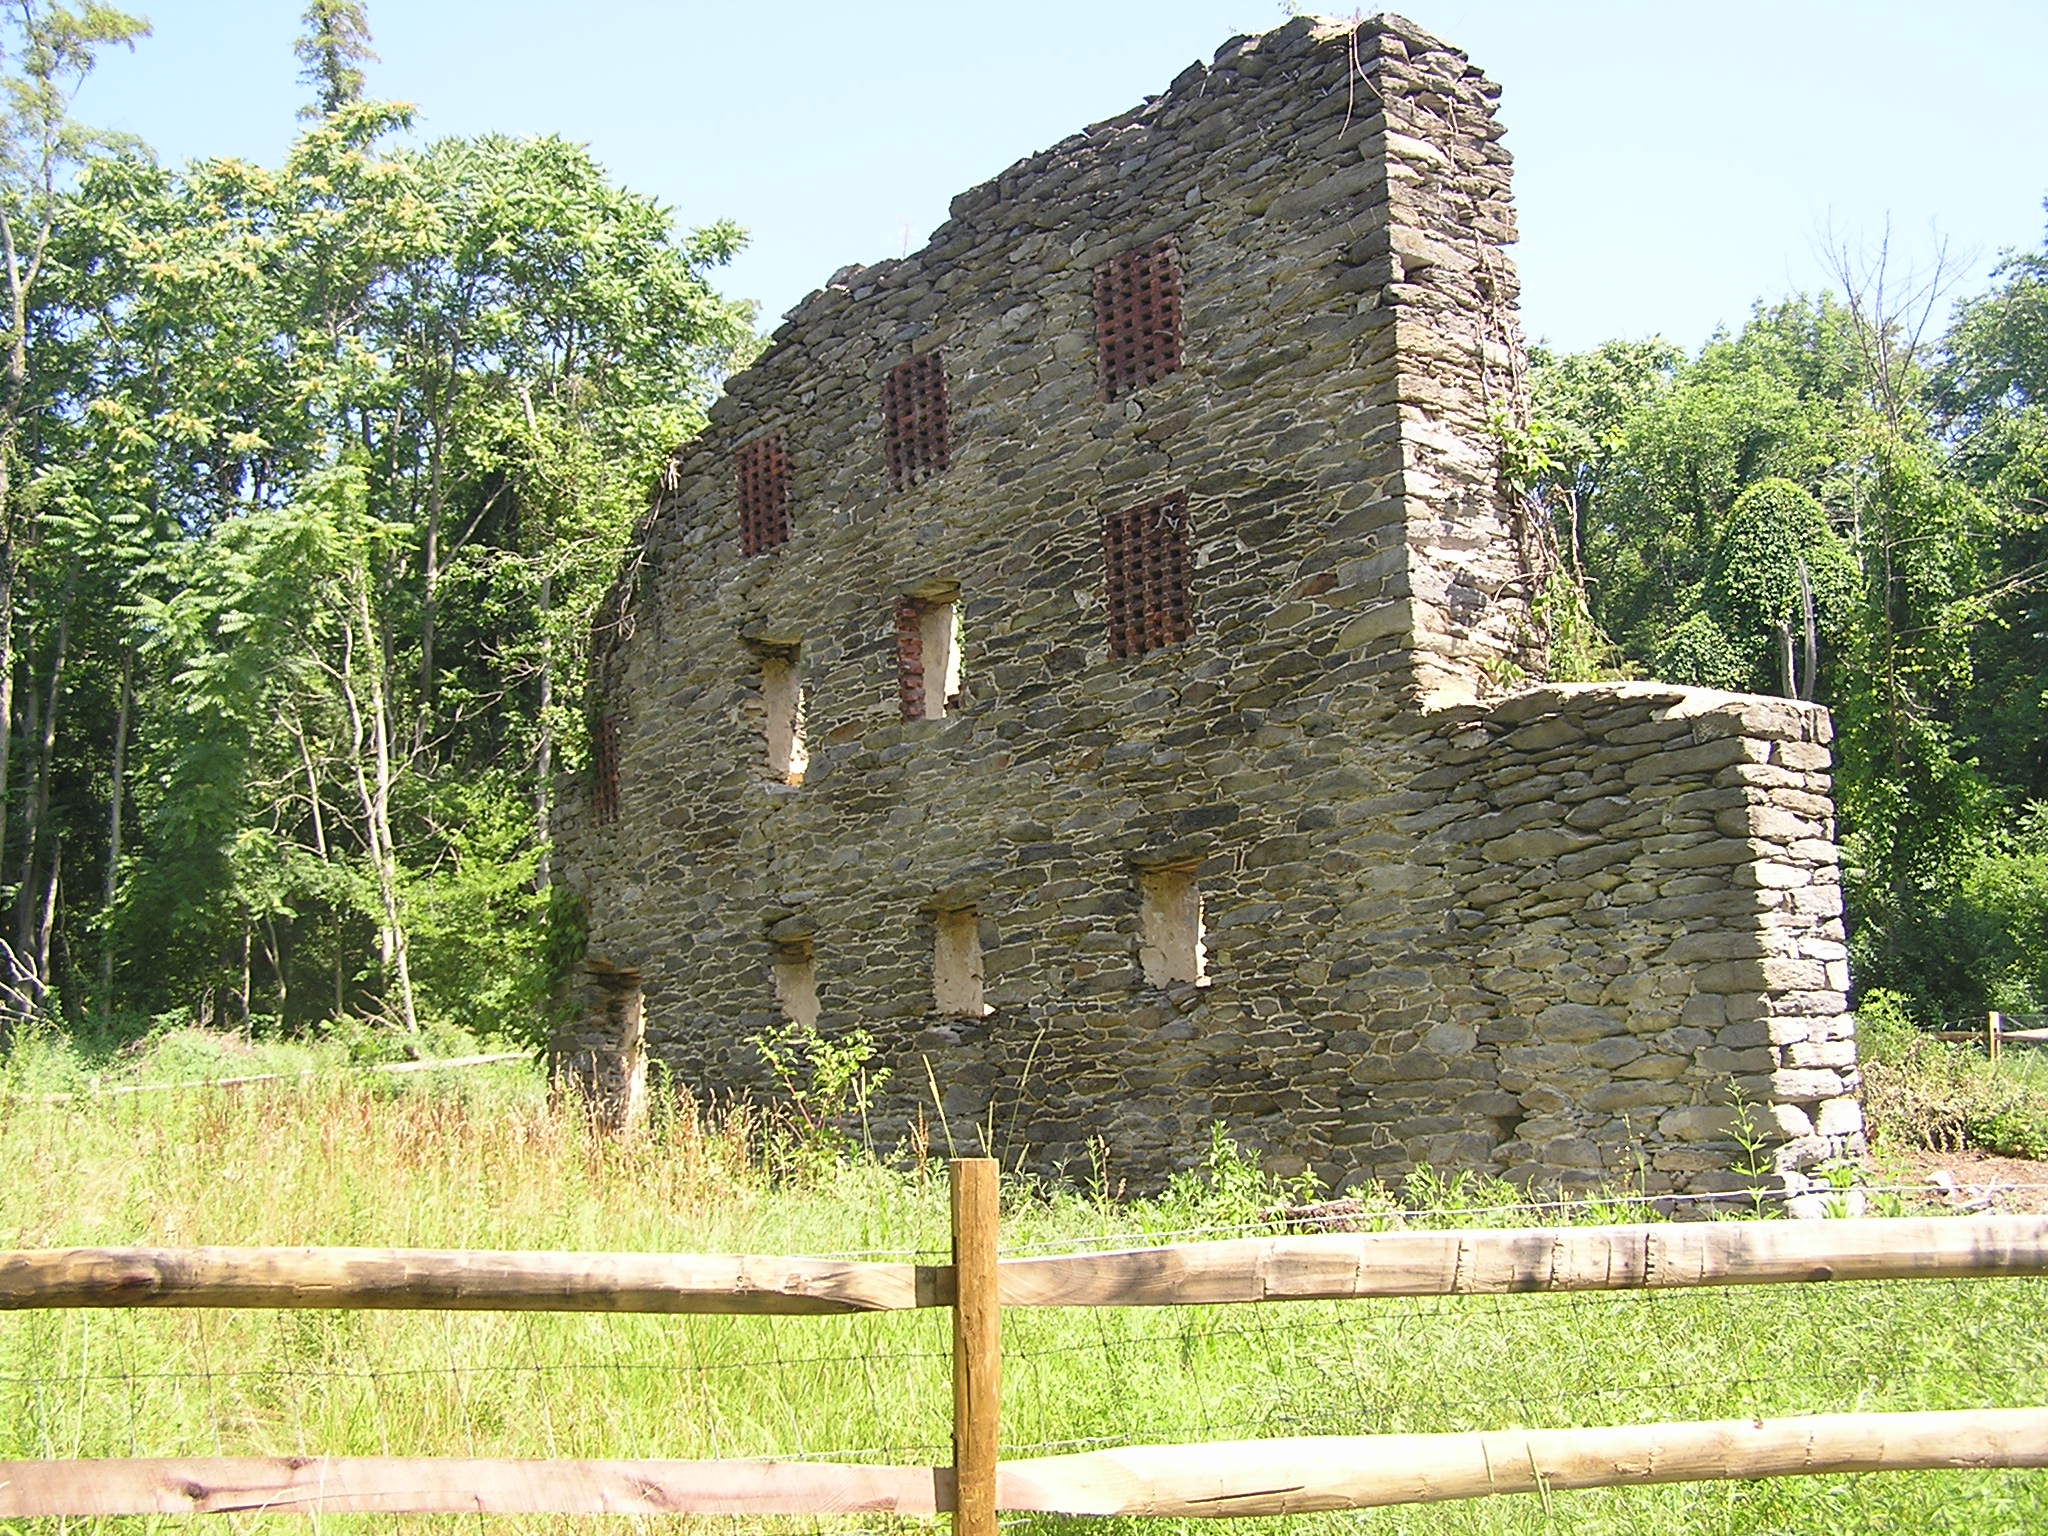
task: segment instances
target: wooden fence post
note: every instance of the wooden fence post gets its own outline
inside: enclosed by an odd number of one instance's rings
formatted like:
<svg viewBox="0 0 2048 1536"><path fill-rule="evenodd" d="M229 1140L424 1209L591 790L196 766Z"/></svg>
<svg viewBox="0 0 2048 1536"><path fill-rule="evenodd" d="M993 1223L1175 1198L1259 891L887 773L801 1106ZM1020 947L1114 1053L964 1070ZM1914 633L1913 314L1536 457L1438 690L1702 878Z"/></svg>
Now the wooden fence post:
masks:
<svg viewBox="0 0 2048 1536"><path fill-rule="evenodd" d="M997 1246L999 1198L999 1164L992 1158L955 1159L949 1164L953 1254L956 1283L953 1317L954 1472L955 1486L952 1529L956 1536L996 1536L996 1485L998 1450L1000 1343Z"/></svg>
<svg viewBox="0 0 2048 1536"><path fill-rule="evenodd" d="M2002 1017L1999 1011L1993 1011L1988 1014L1987 1027L1987 1051L1990 1062L1995 1065L1999 1061L2001 1047Z"/></svg>

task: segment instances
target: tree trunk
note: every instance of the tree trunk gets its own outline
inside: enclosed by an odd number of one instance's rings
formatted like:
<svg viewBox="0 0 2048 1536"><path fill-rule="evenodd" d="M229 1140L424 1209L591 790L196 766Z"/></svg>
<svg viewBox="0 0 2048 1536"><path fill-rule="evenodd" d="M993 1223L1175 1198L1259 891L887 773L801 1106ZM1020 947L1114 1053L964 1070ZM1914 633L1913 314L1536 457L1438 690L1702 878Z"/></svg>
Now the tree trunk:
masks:
<svg viewBox="0 0 2048 1536"><path fill-rule="evenodd" d="M266 916L263 923L265 958L273 974L278 1018L281 1030L286 1026L288 1019L288 986L285 967L284 948L273 917Z"/></svg>
<svg viewBox="0 0 2048 1536"><path fill-rule="evenodd" d="M437 426L431 429L429 485L422 549L422 580L420 694L420 727L422 734L427 729L435 698L435 652L438 588L440 572L440 533L445 501L444 450L441 432Z"/></svg>
<svg viewBox="0 0 2048 1536"><path fill-rule="evenodd" d="M1798 697L1810 701L1816 697L1818 654L1817 620L1809 574L1802 556L1798 561L1804 644L1804 687Z"/></svg>
<svg viewBox="0 0 2048 1536"><path fill-rule="evenodd" d="M112 754L108 852L104 871L98 1014L103 1020L111 1016L115 965L115 934L113 912L118 890L119 868L122 849L126 751L133 704L133 647L123 647L121 681Z"/></svg>
<svg viewBox="0 0 2048 1536"><path fill-rule="evenodd" d="M252 926L245 922L241 936L239 962L239 982L236 1000L239 1016L237 1022L246 1036L252 1034L251 981Z"/></svg>
<svg viewBox="0 0 2048 1536"><path fill-rule="evenodd" d="M377 880L381 913L379 948L387 986L395 985L401 1022L408 1031L418 1030L409 968L408 948L399 899L397 863L389 816L393 771L388 699L385 688L385 662L369 601L369 574L365 564L351 572L354 589L342 678L346 705L351 719L353 770L364 815L366 839ZM356 689L350 656L357 638L371 659L366 702ZM367 733L375 777L374 787L364 764L364 739Z"/></svg>
<svg viewBox="0 0 2048 1536"><path fill-rule="evenodd" d="M62 839L51 838L49 850L47 879L39 908L40 915L35 938L34 961L38 1002L47 1011L50 987L52 939L61 890Z"/></svg>
<svg viewBox="0 0 2048 1536"><path fill-rule="evenodd" d="M534 803L538 852L535 873L535 889L545 891L551 883L552 734L553 672L554 658L550 625L552 606L552 573L543 571L539 594L539 610L541 626L541 659L538 738Z"/></svg>
<svg viewBox="0 0 2048 1536"><path fill-rule="evenodd" d="M39 1010L46 1006L48 989L48 934L55 917L50 905L56 900L58 855L53 851L49 820L54 751L68 648L72 583L68 578L60 602L60 614L53 647L46 700L31 689L29 696L32 718L27 724L37 743L35 786L28 805L21 882L17 896L16 948L19 956L27 958L30 973L26 979L32 1003ZM29 894L41 884L41 894L33 900ZM36 876L47 868L45 878L39 883Z"/></svg>
<svg viewBox="0 0 2048 1536"><path fill-rule="evenodd" d="M15 545L6 528L9 469L4 452L0 450L0 870L4 870L9 823L9 792L14 721L14 661ZM12 1042L16 1023L26 1019L21 1001L19 969L12 952L0 958L0 1052Z"/></svg>

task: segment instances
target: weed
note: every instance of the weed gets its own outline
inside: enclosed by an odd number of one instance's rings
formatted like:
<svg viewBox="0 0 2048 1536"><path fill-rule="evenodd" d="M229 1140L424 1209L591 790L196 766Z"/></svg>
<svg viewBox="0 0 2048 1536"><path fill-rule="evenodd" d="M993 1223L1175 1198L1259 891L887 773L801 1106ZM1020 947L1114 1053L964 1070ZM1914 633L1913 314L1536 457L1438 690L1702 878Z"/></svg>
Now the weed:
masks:
<svg viewBox="0 0 2048 1536"><path fill-rule="evenodd" d="M837 1037L826 1035L814 1025L791 1022L750 1039L782 1093L785 1115L777 1151L792 1167L813 1172L844 1162L856 1144L847 1127L856 1120L864 1127L871 1099L888 1078L887 1070L868 1070L876 1049L872 1034L859 1027Z"/></svg>
<svg viewBox="0 0 2048 1536"><path fill-rule="evenodd" d="M1169 1181L1163 1203L1181 1212L1188 1226L1257 1224L1269 1218L1276 1209L1313 1200L1320 1189L1312 1173L1304 1173L1288 1180L1266 1174L1254 1154L1235 1141L1220 1122L1211 1125L1208 1153L1200 1167L1175 1173Z"/></svg>
<svg viewBox="0 0 2048 1536"><path fill-rule="evenodd" d="M2008 1156L2048 1160L2048 1090L2032 1061L2017 1059L1992 1065L1972 1045L1938 1040L1917 1032L1890 1059L1880 1056L1866 1060L1864 1068L1864 1104L1869 1133L1879 1147L1905 1147L1952 1153L1974 1148Z"/></svg>
<svg viewBox="0 0 2048 1536"><path fill-rule="evenodd" d="M1751 1216L1760 1219L1770 1214L1766 1202L1777 1189L1777 1170L1769 1138L1755 1117L1755 1107L1739 1087L1731 1086L1732 1125L1730 1133L1739 1150L1739 1155L1731 1161L1731 1171L1741 1180L1749 1199Z"/></svg>

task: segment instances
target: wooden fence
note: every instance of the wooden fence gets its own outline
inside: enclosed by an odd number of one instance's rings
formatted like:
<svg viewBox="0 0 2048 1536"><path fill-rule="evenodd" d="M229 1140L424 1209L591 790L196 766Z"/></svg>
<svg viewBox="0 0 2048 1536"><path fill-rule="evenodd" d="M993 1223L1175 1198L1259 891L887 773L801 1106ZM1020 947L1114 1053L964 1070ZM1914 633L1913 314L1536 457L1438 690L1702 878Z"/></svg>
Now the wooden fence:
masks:
<svg viewBox="0 0 2048 1536"><path fill-rule="evenodd" d="M1987 1014L1985 1028L1980 1029L1933 1031L1933 1038L1946 1041L1983 1044L1989 1060L1995 1064L2000 1060L2002 1044L2008 1041L2037 1046L2048 1045L2048 1028L2012 1028L2002 1013L1994 1011Z"/></svg>
<svg viewBox="0 0 2048 1536"><path fill-rule="evenodd" d="M952 1263L923 1265L796 1258L353 1249L93 1249L0 1253L0 1308L141 1307L530 1310L661 1313L818 1314L949 1307L953 1325L953 1464L939 1468L747 1461L268 1457L0 1462L0 1518L235 1512L746 1514L949 1513L960 1536L992 1536L999 1510L1095 1515L1244 1516L1355 1508L1547 1489L1854 1471L2048 1466L2048 1408L1897 1413L1477 1433L1323 1437L1129 1448L1005 1462L997 1459L1002 1307L1120 1307L2048 1274L2048 1216L1678 1224L1275 1236L1122 1251L999 1260L996 1164L972 1158L952 1164Z"/></svg>

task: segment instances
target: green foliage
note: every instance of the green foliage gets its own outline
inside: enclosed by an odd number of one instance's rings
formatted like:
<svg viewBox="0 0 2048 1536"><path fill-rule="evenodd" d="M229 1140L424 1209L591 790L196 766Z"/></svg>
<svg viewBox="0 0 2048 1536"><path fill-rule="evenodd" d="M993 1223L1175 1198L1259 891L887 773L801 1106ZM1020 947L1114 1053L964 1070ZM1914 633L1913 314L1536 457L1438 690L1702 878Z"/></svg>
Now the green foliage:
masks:
<svg viewBox="0 0 2048 1536"><path fill-rule="evenodd" d="M472 782L422 785L425 804L417 813L435 832L430 841L443 850L435 866L407 873L406 905L411 925L413 968L425 1013L478 1036L496 1033L539 1047L549 1033L548 997L556 981L551 892L538 888L539 846L530 802L519 783L501 769Z"/></svg>
<svg viewBox="0 0 2048 1536"><path fill-rule="evenodd" d="M749 309L717 297L705 277L741 240L729 223L681 234L655 202L615 186L586 150L558 139L447 139L415 151L388 143L411 109L361 99L368 24L355 0L316 0L298 49L320 103L278 167L205 159L174 172L129 152L86 158L73 186L52 178L94 149L37 91L15 97L14 146L43 170L0 215L49 214L25 412L35 449L11 485L38 536L0 544L0 579L12 573L13 656L0 627L0 675L17 678L15 739L28 742L29 806L52 808L23 838L5 824L23 796L0 781L0 849L23 864L10 912L17 935L45 928L33 894L52 891L48 951L30 965L105 1017L175 1010L305 1032L345 1014L537 1039L569 925L547 889L545 834L555 775L579 756L586 634L659 465L699 425L720 371L752 344ZM14 18L46 83L75 87L94 47L135 30L105 8L29 7ZM29 697L48 703L49 753L23 715ZM0 511L8 504L7 442L0 433Z"/></svg>
<svg viewBox="0 0 2048 1536"><path fill-rule="evenodd" d="M2048 795L2048 615L2040 595L2048 565L2042 396L2048 257L2010 257L1992 294L1963 305L1939 352L1919 342L1918 320L1878 309L1876 288L1758 307L1739 332L1714 338L1692 359L1649 343L1617 343L1574 357L1536 356L1531 383L1542 431L1527 458L1595 628L1620 643L1623 666L1697 686L1806 695L1832 707L1852 960L1862 986L1897 988L1931 1017L2042 996L2019 947L2031 941L2034 875L2017 807ZM1815 657L1808 665L1806 613L1810 594Z"/></svg>
<svg viewBox="0 0 2048 1536"><path fill-rule="evenodd" d="M300 79L318 92L317 103L300 111L302 118L330 116L362 97L364 84L363 63L377 60L369 47L370 33L363 7L355 0L311 0L301 18L306 30L293 46L304 67Z"/></svg>
<svg viewBox="0 0 2048 1536"><path fill-rule="evenodd" d="M1811 697L1815 679L1805 676L1783 677L1778 652L1797 655L1810 611L1818 638L1831 652L1850 630L1860 573L1843 542L1834 534L1819 503L1799 485L1772 476L1752 483L1737 496L1722 526L1703 587L1703 608L1747 665L1734 688Z"/></svg>
<svg viewBox="0 0 2048 1536"><path fill-rule="evenodd" d="M867 1110L874 1094L888 1081L888 1069L869 1070L877 1048L871 1033L858 1027L835 1037L824 1034L817 1026L790 1021L776 1029L749 1038L781 1094L779 1107L784 1111L770 1152L779 1165L811 1175L844 1163L865 1140ZM850 1127L857 1121L864 1135L857 1144Z"/></svg>
<svg viewBox="0 0 2048 1536"><path fill-rule="evenodd" d="M1865 1063L1864 1102L1867 1130L1878 1148L1916 1148L1951 1153L1975 1149L2013 1157L2037 1159L2048 1157L2048 1088L1991 1062L1974 1046L1918 1036L1895 1057L1874 1059Z"/></svg>
<svg viewBox="0 0 2048 1536"><path fill-rule="evenodd" d="M1971 1121L1970 1130L1972 1143L1993 1154L2021 1159L2038 1160L2048 1159L2048 1106L2035 1105L2024 1108L2002 1108Z"/></svg>
<svg viewBox="0 0 2048 1536"><path fill-rule="evenodd" d="M1289 1179L1267 1174L1255 1154L1238 1144L1221 1122L1212 1124L1207 1155L1201 1165L1172 1174L1163 1201L1181 1223L1191 1226L1257 1223L1269 1220L1279 1210L1316 1199L1319 1190L1314 1175L1306 1172Z"/></svg>
<svg viewBox="0 0 2048 1536"><path fill-rule="evenodd" d="M1532 616L1546 641L1544 676L1548 681L1562 683L1607 681L1634 675L1623 656L1597 624L1582 587L1561 572L1551 572L1532 607Z"/></svg>
<svg viewBox="0 0 2048 1536"><path fill-rule="evenodd" d="M1730 640L1712 614L1695 610L1678 623L1654 648L1652 666L1656 677L1688 685L1739 691L1751 682L1754 660Z"/></svg>
<svg viewBox="0 0 2048 1536"><path fill-rule="evenodd" d="M1876 909L1892 923L1884 935L1890 942L1880 950L1861 934L1858 956L1868 983L1911 987L1920 1012L1931 1021L1981 1019L1988 1011L2029 1012L2048 1010L2048 806L2035 803L1943 860L1944 875L1902 911L1887 906Z"/></svg>
<svg viewBox="0 0 2048 1536"><path fill-rule="evenodd" d="M1910 1047L1920 1038L1921 1028L1912 1015L1913 1000L1905 994L1876 986L1863 990L1858 997L1856 1008L1858 1059L1866 1065L1873 1062L1896 1063L1902 1060Z"/></svg>
<svg viewBox="0 0 2048 1536"><path fill-rule="evenodd" d="M1750 1203L1747 1215L1753 1219L1763 1219L1775 1212L1768 1199L1778 1186L1774 1139L1756 1117L1756 1105L1736 1086L1731 1089L1732 1123L1729 1134L1739 1152L1732 1160L1730 1171L1741 1180Z"/></svg>

